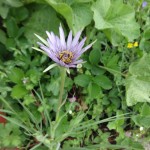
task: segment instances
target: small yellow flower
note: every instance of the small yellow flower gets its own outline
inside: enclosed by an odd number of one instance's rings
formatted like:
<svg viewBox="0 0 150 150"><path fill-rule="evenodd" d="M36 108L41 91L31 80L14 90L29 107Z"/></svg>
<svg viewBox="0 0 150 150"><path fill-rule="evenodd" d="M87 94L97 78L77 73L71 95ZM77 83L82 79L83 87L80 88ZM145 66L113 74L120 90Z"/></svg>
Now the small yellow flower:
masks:
<svg viewBox="0 0 150 150"><path fill-rule="evenodd" d="M127 46L127 48L132 48L133 47L133 43L129 42Z"/></svg>
<svg viewBox="0 0 150 150"><path fill-rule="evenodd" d="M138 46L138 42L134 42L134 43L129 42L127 46L127 48L139 47Z"/></svg>
<svg viewBox="0 0 150 150"><path fill-rule="evenodd" d="M136 47L138 47L138 42L134 42L133 46Z"/></svg>

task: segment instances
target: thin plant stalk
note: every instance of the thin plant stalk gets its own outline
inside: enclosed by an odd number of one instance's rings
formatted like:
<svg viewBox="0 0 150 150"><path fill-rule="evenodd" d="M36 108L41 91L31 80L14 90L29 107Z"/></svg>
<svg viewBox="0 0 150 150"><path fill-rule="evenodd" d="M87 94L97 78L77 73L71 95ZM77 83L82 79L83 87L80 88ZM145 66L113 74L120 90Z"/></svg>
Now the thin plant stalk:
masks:
<svg viewBox="0 0 150 150"><path fill-rule="evenodd" d="M66 73L66 68L62 67L60 67L61 81L60 86L60 90L58 103L56 115L56 126L59 118L60 109L62 105L63 100L64 88ZM53 139L54 137L55 131L54 127L51 131L52 135L51 135Z"/></svg>
<svg viewBox="0 0 150 150"><path fill-rule="evenodd" d="M66 73L66 68L62 67L60 67L61 80L60 91L59 98L57 111L58 111L62 103L63 96L64 92L64 88Z"/></svg>

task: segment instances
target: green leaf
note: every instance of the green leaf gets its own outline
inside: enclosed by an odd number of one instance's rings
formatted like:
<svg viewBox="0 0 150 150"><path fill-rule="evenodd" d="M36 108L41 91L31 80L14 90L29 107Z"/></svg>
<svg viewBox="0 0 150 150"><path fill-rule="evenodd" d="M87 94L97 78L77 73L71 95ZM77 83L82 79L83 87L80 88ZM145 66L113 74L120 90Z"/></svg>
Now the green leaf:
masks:
<svg viewBox="0 0 150 150"><path fill-rule="evenodd" d="M145 116L135 115L137 116L132 116L132 120L134 121L136 125L147 128L150 128L150 114L149 116Z"/></svg>
<svg viewBox="0 0 150 150"><path fill-rule="evenodd" d="M24 97L28 92L25 88L25 87L21 85L17 85L13 87L12 90L11 94L12 98L19 99Z"/></svg>
<svg viewBox="0 0 150 150"><path fill-rule="evenodd" d="M95 49L91 51L89 57L90 62L95 65L99 63L100 59L100 53L99 49Z"/></svg>
<svg viewBox="0 0 150 150"><path fill-rule="evenodd" d="M88 86L89 82L90 84L91 78L89 75L83 74L81 75L76 76L74 80L75 84L80 85L78 86L84 87Z"/></svg>
<svg viewBox="0 0 150 150"><path fill-rule="evenodd" d="M4 19L6 19L7 16L9 11L9 7L5 2L5 0L1 0L0 3L0 16Z"/></svg>
<svg viewBox="0 0 150 150"><path fill-rule="evenodd" d="M34 84L37 84L39 82L41 74L37 69L31 69L27 71L26 76L29 77L30 81Z"/></svg>
<svg viewBox="0 0 150 150"><path fill-rule="evenodd" d="M144 116L150 116L150 105L147 104L149 103L144 103L143 107L142 105L142 110L141 115Z"/></svg>
<svg viewBox="0 0 150 150"><path fill-rule="evenodd" d="M25 26L26 30L25 32L25 36L26 36L29 42L34 44L37 43L38 39L37 38L34 34L35 33L41 36L42 37L46 38L47 37L45 31L53 31L54 33L58 33L58 27L60 23L60 21L57 17L56 13L51 7L44 5L40 5L40 8L36 8L36 7L34 8L35 10Z"/></svg>
<svg viewBox="0 0 150 150"><path fill-rule="evenodd" d="M112 88L112 82L111 81L107 76L103 75L99 75L93 78L93 82L98 85L104 89L108 90Z"/></svg>
<svg viewBox="0 0 150 150"><path fill-rule="evenodd" d="M29 12L27 8L23 7L20 7L12 10L12 14L18 22L22 21L26 19L27 19L28 15L29 17Z"/></svg>
<svg viewBox="0 0 150 150"><path fill-rule="evenodd" d="M135 62L131 64L129 68L129 74L130 72L131 76L127 77L126 82L126 97L127 105L130 106L131 106L137 103L138 102L150 102L150 66L150 54L144 54L144 56Z"/></svg>
<svg viewBox="0 0 150 150"><path fill-rule="evenodd" d="M33 103L34 101L35 103L35 97L34 99L33 95L29 94L30 95L26 95L24 98L23 104L28 105Z"/></svg>
<svg viewBox="0 0 150 150"><path fill-rule="evenodd" d="M59 13L65 18L67 22L70 27L72 26L71 23L73 15L72 9L71 8L68 4L64 3L60 2L62 3L57 3L56 1L52 0L46 0L46 2L50 5Z"/></svg>
<svg viewBox="0 0 150 150"><path fill-rule="evenodd" d="M0 143L4 146L8 147L13 146L20 146L22 141L21 137L21 133L19 129L19 126L16 125L11 123L7 123L5 126L1 125L0 126L1 133L0 136L1 139Z"/></svg>
<svg viewBox="0 0 150 150"><path fill-rule="evenodd" d="M71 30L72 28L75 34L76 33L80 30L84 29L84 27L88 25L88 23L89 25L92 19L92 11L90 9L89 5L85 4L74 4L73 6L72 4L73 15L72 22L72 26Z"/></svg>
<svg viewBox="0 0 150 150"><path fill-rule="evenodd" d="M123 37L120 31L121 30L119 30L115 28L111 28L113 29L108 29L104 30L104 32L105 34L114 46L118 46L118 44L123 42L124 39L125 41L125 37Z"/></svg>
<svg viewBox="0 0 150 150"><path fill-rule="evenodd" d="M100 93L101 93L101 89L99 85L98 87L98 85L94 83L90 83L88 87L89 94L90 98L97 98Z"/></svg>
<svg viewBox="0 0 150 150"><path fill-rule="evenodd" d="M141 50L149 51L150 47L149 41L150 39L150 27L145 30L144 31L143 35L142 36L142 40L141 38L140 45L139 46Z"/></svg>
<svg viewBox="0 0 150 150"><path fill-rule="evenodd" d="M20 84L18 83L22 84L22 79L23 81L24 74L23 70L22 70L18 68L12 68L9 74L8 75L9 79L13 82L16 83Z"/></svg>
<svg viewBox="0 0 150 150"><path fill-rule="evenodd" d="M124 4L123 3L122 1L118 1L102 0L97 0L92 6L92 10L94 13L94 15L95 27L100 30L104 30L104 28L107 36L108 34L108 33L112 32L112 31L118 34L122 35L128 39L128 41L132 41L137 38L138 38L140 33L139 26L136 22L135 19L135 13L132 7L129 6ZM109 34L108 38L112 39L110 34ZM117 43L117 39L114 43L116 44Z"/></svg>
<svg viewBox="0 0 150 150"><path fill-rule="evenodd" d="M6 47L9 49L17 47L16 46L16 42L14 38L7 38L6 41Z"/></svg>
<svg viewBox="0 0 150 150"><path fill-rule="evenodd" d="M131 138L127 138L127 137L122 141L121 142L122 147L124 147L124 149L133 150L144 150L144 148L142 144L143 143L138 142ZM114 146L114 148L115 148L115 147ZM117 148L117 147L116 146L116 148Z"/></svg>
<svg viewBox="0 0 150 150"><path fill-rule="evenodd" d="M6 40L6 35L4 31L0 29L0 42L4 44L5 46Z"/></svg>
<svg viewBox="0 0 150 150"><path fill-rule="evenodd" d="M11 37L15 38L17 36L19 29L17 25L16 20L13 18L8 18L10 19L7 19L6 23L7 31L8 34L10 38Z"/></svg>
<svg viewBox="0 0 150 150"><path fill-rule="evenodd" d="M13 7L19 7L23 5L23 3L19 0L7 0L5 3Z"/></svg>
<svg viewBox="0 0 150 150"><path fill-rule="evenodd" d="M66 3L62 2L57 2L53 0L46 0L49 5L50 5L59 13L65 18L68 24L68 25L73 31L75 33L80 30L81 30L87 25L91 22L92 18L92 13L88 4L82 4L78 3L74 4L71 6Z"/></svg>
<svg viewBox="0 0 150 150"><path fill-rule="evenodd" d="M46 87L48 91L51 91L56 97L58 95L60 87L60 78L56 79L52 78L50 82L51 83L46 86Z"/></svg>

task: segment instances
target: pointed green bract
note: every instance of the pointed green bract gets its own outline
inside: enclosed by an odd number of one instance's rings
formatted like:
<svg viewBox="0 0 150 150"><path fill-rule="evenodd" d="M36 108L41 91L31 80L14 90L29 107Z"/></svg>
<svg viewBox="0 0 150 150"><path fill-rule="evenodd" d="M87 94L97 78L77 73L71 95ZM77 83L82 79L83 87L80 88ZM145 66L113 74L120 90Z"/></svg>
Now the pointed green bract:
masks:
<svg viewBox="0 0 150 150"><path fill-rule="evenodd" d="M59 66L55 63L49 66L43 71L44 73L57 66Z"/></svg>

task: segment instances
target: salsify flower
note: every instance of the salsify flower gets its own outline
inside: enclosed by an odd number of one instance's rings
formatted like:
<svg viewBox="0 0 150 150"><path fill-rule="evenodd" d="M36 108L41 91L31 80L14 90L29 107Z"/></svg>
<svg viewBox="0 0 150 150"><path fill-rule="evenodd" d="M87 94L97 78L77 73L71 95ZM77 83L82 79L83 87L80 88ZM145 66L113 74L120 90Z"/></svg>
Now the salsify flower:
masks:
<svg viewBox="0 0 150 150"><path fill-rule="evenodd" d="M79 39L82 32L80 31L76 34L74 38L73 39L72 32L71 30L68 36L66 41L65 39L65 35L62 27L60 24L59 31L60 37L59 37L52 32L50 32L46 31L47 37L48 35L47 41L44 41L43 38L42 38L37 35L36 35L42 42L43 43L38 42L38 44L40 47L40 49L44 50L49 57L55 62L59 65L67 68L74 67L76 67L78 63L79 64L83 63L83 60L78 58L92 46L94 42L90 44L83 48L84 45L86 40L86 37L84 37L80 42Z"/></svg>
<svg viewBox="0 0 150 150"><path fill-rule="evenodd" d="M147 1L143 1L142 6L143 8L147 6Z"/></svg>

